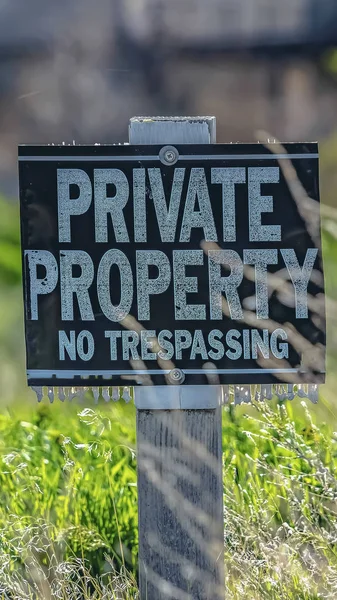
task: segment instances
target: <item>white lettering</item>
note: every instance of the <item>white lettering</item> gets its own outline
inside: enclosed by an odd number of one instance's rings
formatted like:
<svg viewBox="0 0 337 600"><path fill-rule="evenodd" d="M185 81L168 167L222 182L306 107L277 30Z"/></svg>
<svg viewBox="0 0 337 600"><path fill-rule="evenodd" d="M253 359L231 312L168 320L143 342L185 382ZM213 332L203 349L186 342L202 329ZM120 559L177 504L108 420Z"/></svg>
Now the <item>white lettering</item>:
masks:
<svg viewBox="0 0 337 600"><path fill-rule="evenodd" d="M238 168L212 168L212 183L222 185L223 213L223 242L236 242L236 215L235 192L235 184L242 184L246 182L246 171L244 167Z"/></svg>
<svg viewBox="0 0 337 600"><path fill-rule="evenodd" d="M114 322L121 322L130 312L133 299L133 281L132 270L129 262L124 253L117 249L113 249L107 251L103 256L98 267L97 278L97 293L102 311L107 318ZM119 269L120 277L120 287L121 289L120 302L118 306L114 306L111 301L110 282L110 273L111 269L114 265Z"/></svg>
<svg viewBox="0 0 337 600"><path fill-rule="evenodd" d="M117 338L121 338L122 332L120 331L105 331L105 338L111 339L110 340L110 358L113 362L117 360Z"/></svg>
<svg viewBox="0 0 337 600"><path fill-rule="evenodd" d="M38 296L42 295L46 295L54 291L58 282L58 266L55 257L49 251L41 250L25 250L25 256L28 261L28 266L30 286L30 320L38 320ZM45 274L40 278L38 278L38 267L40 266L45 270Z"/></svg>
<svg viewBox="0 0 337 600"><path fill-rule="evenodd" d="M206 320L206 309L205 305L196 304L188 305L186 297L187 293L198 293L198 281L197 277L187 277L185 269L189 265L197 266L204 264L204 254L202 250L174 250L173 253L174 292L175 316L176 320Z"/></svg>
<svg viewBox="0 0 337 600"><path fill-rule="evenodd" d="M308 318L308 286L316 259L318 252L318 248L308 248L302 269L300 266L294 249L285 249L281 250L281 253L295 289L296 309L296 318L300 319L304 319Z"/></svg>
<svg viewBox="0 0 337 600"><path fill-rule="evenodd" d="M104 243L108 242L108 219L107 214L111 215L116 242L122 243L130 241L123 212L129 198L129 184L126 176L120 169L94 169L94 176L95 198L95 216L96 242ZM114 196L110 197L107 196L107 184L113 185L116 191Z"/></svg>
<svg viewBox="0 0 337 600"><path fill-rule="evenodd" d="M76 296L79 309L82 320L93 321L94 317L89 294L89 289L93 282L94 276L94 268L92 260L87 252L77 250L64 250L60 252L60 275L61 297L61 317L63 321L74 321L74 294ZM75 278L73 275L73 267L80 267L81 274Z"/></svg>
<svg viewBox="0 0 337 600"><path fill-rule="evenodd" d="M211 320L221 320L223 317L222 303L223 299L222 293L225 292L231 317L233 319L238 320L243 319L243 313L239 296L237 289L241 283L243 278L243 267L241 259L237 252L230 250L210 250L208 254L209 260L209 281L210 303L210 316ZM230 275L223 277L221 275L221 267L227 265L230 269Z"/></svg>
<svg viewBox="0 0 337 600"><path fill-rule="evenodd" d="M167 290L171 281L171 268L169 260L164 252L157 250L151 251L136 251L137 263L137 291L138 313L138 320L150 320L150 295L161 294ZM155 266L158 271L158 277L154 279L149 277L149 266Z"/></svg>
<svg viewBox="0 0 337 600"><path fill-rule="evenodd" d="M248 169L248 186L249 208L249 238L251 242L281 241L281 227L278 225L262 225L261 220L262 213L269 213L273 212L273 196L261 196L261 184L279 183L280 175L279 167L253 167Z"/></svg>
<svg viewBox="0 0 337 600"><path fill-rule="evenodd" d="M82 215L89 209L92 199L92 187L90 179L86 172L80 169L57 169L57 184L58 206L58 215L59 241L62 243L71 242L71 226L70 217L74 215ZM75 199L70 198L70 185L76 185L79 190L79 196Z"/></svg>
<svg viewBox="0 0 337 600"><path fill-rule="evenodd" d="M268 272L267 265L274 265L278 263L278 253L276 249L269 249L267 250L244 250L243 255L243 260L245 264L250 264L255 265L256 304L256 313L258 319L269 319L268 284Z"/></svg>
<svg viewBox="0 0 337 600"><path fill-rule="evenodd" d="M191 232L193 228L200 228L204 230L205 241L210 241L217 242L217 234L210 199L205 172L204 168L192 168L190 178L186 199L180 237L180 242L189 242L191 238ZM199 211L195 210L195 204L197 198L199 205Z"/></svg>

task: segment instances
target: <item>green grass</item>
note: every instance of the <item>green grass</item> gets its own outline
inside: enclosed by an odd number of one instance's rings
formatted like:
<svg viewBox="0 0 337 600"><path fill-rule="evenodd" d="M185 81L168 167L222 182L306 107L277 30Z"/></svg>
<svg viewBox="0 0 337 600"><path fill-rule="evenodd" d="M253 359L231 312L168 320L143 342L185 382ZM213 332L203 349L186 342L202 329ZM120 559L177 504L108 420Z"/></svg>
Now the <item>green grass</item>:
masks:
<svg viewBox="0 0 337 600"><path fill-rule="evenodd" d="M77 405L44 404L26 411L25 421L17 411L0 416L0 594L5 598L136 598L137 534L137 505L134 409L121 403L95 410ZM310 600L337 597L337 436L327 424L316 425L314 421L315 407L298 402L281 405L257 405L253 407L225 407L223 432L224 464L225 549L227 598Z"/></svg>
<svg viewBox="0 0 337 600"><path fill-rule="evenodd" d="M251 410L249 415L238 416L233 408L227 413L224 430L225 443L225 517L227 580L231 598L271 598L298 599L337 598L337 556L336 552L337 512L337 436L323 423L317 428L306 404L298 402L294 405L288 404L275 407L261 406ZM296 408L296 417L291 413Z"/></svg>

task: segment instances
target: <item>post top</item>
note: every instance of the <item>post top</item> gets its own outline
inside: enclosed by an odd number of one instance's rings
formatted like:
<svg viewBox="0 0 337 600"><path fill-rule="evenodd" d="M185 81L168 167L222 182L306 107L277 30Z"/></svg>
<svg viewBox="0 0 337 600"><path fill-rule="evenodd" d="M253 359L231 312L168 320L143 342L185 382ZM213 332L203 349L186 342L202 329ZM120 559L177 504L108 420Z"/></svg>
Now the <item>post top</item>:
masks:
<svg viewBox="0 0 337 600"><path fill-rule="evenodd" d="M130 144L162 144L215 143L216 139L216 118L213 116L191 116L185 117L177 116L165 117L161 116L153 117L150 116L146 117L137 116L130 119L129 132L129 138Z"/></svg>
<svg viewBox="0 0 337 600"><path fill-rule="evenodd" d="M129 122L139 121L143 122L162 121L170 121L179 122L183 121L194 122L215 121L217 117L213 116L179 116L136 116L131 118Z"/></svg>

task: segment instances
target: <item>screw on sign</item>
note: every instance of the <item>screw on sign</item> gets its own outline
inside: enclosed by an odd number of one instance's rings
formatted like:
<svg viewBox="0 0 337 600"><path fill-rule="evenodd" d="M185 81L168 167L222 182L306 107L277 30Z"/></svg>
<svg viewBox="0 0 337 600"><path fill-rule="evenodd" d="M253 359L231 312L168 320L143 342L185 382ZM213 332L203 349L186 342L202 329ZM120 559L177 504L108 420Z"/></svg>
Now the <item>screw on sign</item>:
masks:
<svg viewBox="0 0 337 600"><path fill-rule="evenodd" d="M171 146L167 146L163 148L162 148L159 153L159 158L163 164L169 165L173 165L174 164L178 161L179 157L179 153L178 153L177 149Z"/></svg>
<svg viewBox="0 0 337 600"><path fill-rule="evenodd" d="M221 421L221 404L307 397L316 403L325 375L325 305L319 217L318 156L317 144L215 144L215 118L134 118L130 125L130 146L20 146L19 153L22 245L28 382L41 401L44 391L53 403L56 389L60 400L80 398L91 389L96 403L101 395L104 401L131 400L131 384L137 412L140 598L158 600L186 592L194 599L224 598ZM186 478L171 475L181 471L183 461ZM193 535L202 528L202 545ZM193 506L196 514L186 513L186 506Z"/></svg>
<svg viewBox="0 0 337 600"><path fill-rule="evenodd" d="M185 378L184 373L179 369L173 369L170 374L170 379L171 377L172 382L177 383L183 383L183 382Z"/></svg>

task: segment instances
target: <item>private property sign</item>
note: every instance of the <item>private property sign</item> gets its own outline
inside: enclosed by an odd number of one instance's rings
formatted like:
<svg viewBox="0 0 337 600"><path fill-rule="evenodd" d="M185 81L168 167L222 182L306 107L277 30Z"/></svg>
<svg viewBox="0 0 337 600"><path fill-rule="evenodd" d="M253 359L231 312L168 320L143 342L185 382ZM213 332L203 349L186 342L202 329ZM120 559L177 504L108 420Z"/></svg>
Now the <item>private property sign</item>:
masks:
<svg viewBox="0 0 337 600"><path fill-rule="evenodd" d="M208 384L215 374L221 383L320 383L324 381L325 363L325 328L324 289L320 237L318 170L318 150L315 144L286 144L281 153L261 145L217 145L139 146L21 146L19 150L21 215L28 380L30 385L125 385L126 380L134 384Z"/></svg>

